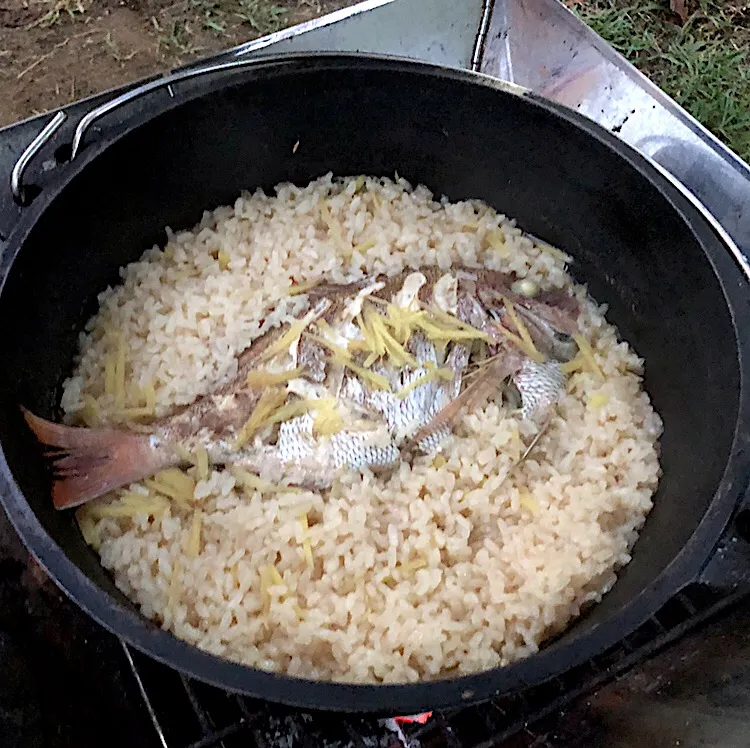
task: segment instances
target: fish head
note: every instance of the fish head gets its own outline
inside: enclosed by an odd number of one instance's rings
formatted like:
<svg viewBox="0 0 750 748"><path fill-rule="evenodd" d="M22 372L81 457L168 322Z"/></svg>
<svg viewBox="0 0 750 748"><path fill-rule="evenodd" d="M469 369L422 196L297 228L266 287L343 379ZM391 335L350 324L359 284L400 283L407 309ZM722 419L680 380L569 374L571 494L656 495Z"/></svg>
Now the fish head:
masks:
<svg viewBox="0 0 750 748"><path fill-rule="evenodd" d="M561 290L542 291L534 281L488 272L477 285L477 295L496 325L501 325L513 332L518 332L508 307L510 306L527 330L538 350L546 357L561 362L571 361L577 353L578 348L573 336L577 332L580 313L580 307L576 298Z"/></svg>

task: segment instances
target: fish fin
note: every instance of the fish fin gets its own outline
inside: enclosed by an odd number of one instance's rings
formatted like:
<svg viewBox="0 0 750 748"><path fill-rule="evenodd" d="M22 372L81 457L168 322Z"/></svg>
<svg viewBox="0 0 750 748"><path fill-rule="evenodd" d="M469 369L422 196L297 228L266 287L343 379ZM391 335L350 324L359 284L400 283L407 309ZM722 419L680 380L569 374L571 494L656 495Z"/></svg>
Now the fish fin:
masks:
<svg viewBox="0 0 750 748"><path fill-rule="evenodd" d="M21 407L26 422L40 443L46 447L45 455L53 471L52 497L55 508L59 510L77 506L127 484L144 478L167 466L164 452L153 447L149 435L131 433L114 429L70 427L45 420Z"/></svg>
<svg viewBox="0 0 750 748"><path fill-rule="evenodd" d="M445 406L410 439L410 444L415 445L431 437L447 427L452 427L461 413L478 408L484 404L498 388L500 383L514 371L502 361L501 365L487 366L485 370L477 375L477 378L454 399Z"/></svg>

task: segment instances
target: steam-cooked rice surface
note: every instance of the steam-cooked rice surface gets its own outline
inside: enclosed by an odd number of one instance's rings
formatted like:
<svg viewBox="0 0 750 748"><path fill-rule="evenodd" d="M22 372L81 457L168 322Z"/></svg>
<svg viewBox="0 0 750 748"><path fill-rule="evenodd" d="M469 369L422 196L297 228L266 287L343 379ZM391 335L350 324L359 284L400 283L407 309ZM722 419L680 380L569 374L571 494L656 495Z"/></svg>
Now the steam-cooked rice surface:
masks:
<svg viewBox="0 0 750 748"><path fill-rule="evenodd" d="M169 631L210 652L260 668L320 679L363 682L406 682L491 668L527 655L611 587L651 507L659 473L657 441L662 426L641 386L642 362L579 287L574 290L583 301L582 328L592 345L604 379L590 371L573 374L558 414L527 462L507 474L536 431L498 399L479 411L465 414L457 433L436 458L420 458L386 478L352 474L328 492L260 493L240 487L229 471L189 469L197 484L189 507L173 502L162 516L100 517L117 497L105 497L80 513L85 533L122 590ZM477 201L450 203L402 180L350 178L337 180L328 175L303 188L283 183L272 195L244 193L234 205L206 213L196 229L169 235L165 249L153 248L122 271L122 284L101 294L99 311L86 328L74 374L66 383L62 403L70 421L117 422L124 403L105 391L105 377L117 350L126 352L126 405L137 407L152 385L159 415L210 390L236 373L236 355L261 333L305 307L305 295L287 296L291 285L323 279L343 281L425 265L482 265L531 277L547 288L571 287L563 256L524 237L514 222Z"/></svg>

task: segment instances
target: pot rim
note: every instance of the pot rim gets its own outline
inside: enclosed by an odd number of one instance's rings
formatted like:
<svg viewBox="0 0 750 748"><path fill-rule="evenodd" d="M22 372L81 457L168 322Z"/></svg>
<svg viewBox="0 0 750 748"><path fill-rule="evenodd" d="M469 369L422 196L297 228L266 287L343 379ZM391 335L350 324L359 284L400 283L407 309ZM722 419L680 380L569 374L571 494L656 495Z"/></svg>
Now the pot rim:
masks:
<svg viewBox="0 0 750 748"><path fill-rule="evenodd" d="M229 690L296 707L332 711L401 714L475 703L511 690L534 686L586 661L615 645L656 613L675 594L698 576L728 523L733 510L745 490L746 475L750 474L750 455L744 446L750 415L750 395L745 379L750 339L740 334L737 318L742 311L749 318L743 287L748 284L748 267L743 255L704 207L661 169L628 145L582 115L486 75L392 56L321 52L272 55L259 58L240 70L246 75L280 74L340 68L382 69L449 78L527 99L529 105L568 122L613 151L643 178L652 184L691 230L707 257L721 286L734 322L741 380L735 431L725 470L710 505L683 549L651 583L605 621L561 644L556 643L507 666L449 679L405 684L355 684L313 680L258 670L205 652L163 630L101 589L78 568L38 521L14 479L0 444L0 500L23 542L61 589L80 607L106 629L149 656L192 677ZM8 239L5 252L0 258L0 295L17 256L38 218L70 181L108 147L160 114L207 94L204 87L176 99L85 148L75 160L63 166L24 213ZM697 235L694 221L685 214L692 209L724 250L713 255L706 251L707 242ZM242 83L234 74L213 85L213 92Z"/></svg>

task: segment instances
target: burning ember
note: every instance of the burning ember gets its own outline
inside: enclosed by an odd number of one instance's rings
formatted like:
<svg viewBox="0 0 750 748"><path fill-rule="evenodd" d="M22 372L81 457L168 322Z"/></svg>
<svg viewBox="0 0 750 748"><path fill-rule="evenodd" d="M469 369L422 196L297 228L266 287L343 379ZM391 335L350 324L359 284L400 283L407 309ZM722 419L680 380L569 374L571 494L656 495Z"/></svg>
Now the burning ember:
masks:
<svg viewBox="0 0 750 748"><path fill-rule="evenodd" d="M420 744L418 740L410 740L403 732L402 725L411 724L418 724L423 725L427 723L432 716L433 712L429 711L420 714L404 716L398 716L381 722L387 729L396 734L400 744L406 748L420 748Z"/></svg>

